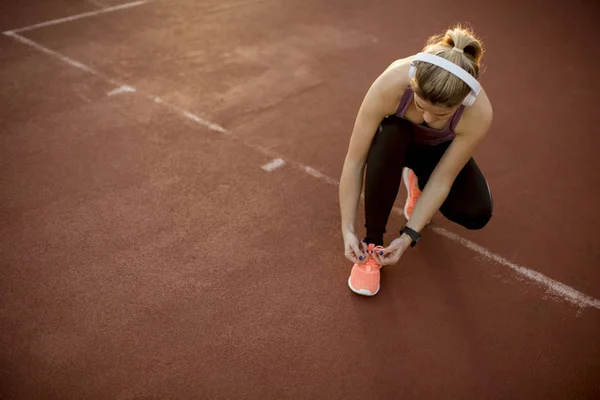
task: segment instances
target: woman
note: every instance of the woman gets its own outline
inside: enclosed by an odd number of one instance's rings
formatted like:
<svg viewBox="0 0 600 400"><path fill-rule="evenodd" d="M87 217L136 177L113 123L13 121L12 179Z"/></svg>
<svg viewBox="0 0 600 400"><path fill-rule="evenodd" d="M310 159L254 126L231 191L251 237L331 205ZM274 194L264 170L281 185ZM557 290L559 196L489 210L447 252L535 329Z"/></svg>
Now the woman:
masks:
<svg viewBox="0 0 600 400"><path fill-rule="evenodd" d="M492 212L492 198L486 181L472 157L475 148L486 136L492 121L492 107L486 94L477 81L483 51L480 41L468 30L458 26L440 35L432 36L421 53L394 62L377 78L368 91L358 112L341 175L339 195L342 229L346 258L355 263L347 283L355 293L371 296L379 291L379 270L382 265L395 264L406 250L418 242L421 232L438 210L448 219L469 229L482 229L490 219ZM382 247L388 219L402 179L406 186L408 195L405 207L406 224L387 248ZM354 223L364 177L365 183L365 216L366 237L360 244L355 232Z"/></svg>

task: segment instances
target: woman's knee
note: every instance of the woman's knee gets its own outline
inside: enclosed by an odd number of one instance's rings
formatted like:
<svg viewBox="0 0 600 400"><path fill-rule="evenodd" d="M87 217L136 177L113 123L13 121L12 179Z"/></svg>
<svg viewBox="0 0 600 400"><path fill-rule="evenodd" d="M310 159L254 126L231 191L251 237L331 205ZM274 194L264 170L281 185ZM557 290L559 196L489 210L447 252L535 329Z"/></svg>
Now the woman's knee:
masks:
<svg viewBox="0 0 600 400"><path fill-rule="evenodd" d="M493 197L489 185L486 180L486 186L487 192L484 201L483 198L478 210L469 220L468 226L465 228L472 230L479 230L484 228L488 224L492 217L493 213Z"/></svg>
<svg viewBox="0 0 600 400"><path fill-rule="evenodd" d="M454 222L470 230L479 230L484 228L492 218L494 205L492 194L489 185L471 159L471 174L471 184L466 185L467 188L462 191L459 195L455 195L452 200L444 203L440 210L445 217Z"/></svg>
<svg viewBox="0 0 600 400"><path fill-rule="evenodd" d="M492 217L493 211L493 206L490 197L490 201L482 203L477 206L472 208L468 211L457 212L442 208L442 214L451 221L460 225L469 230L479 230L484 228L488 224Z"/></svg>
<svg viewBox="0 0 600 400"><path fill-rule="evenodd" d="M461 225L470 230L480 230L484 228L488 224L492 217L492 212L491 210L484 212L473 215L466 216L462 222Z"/></svg>

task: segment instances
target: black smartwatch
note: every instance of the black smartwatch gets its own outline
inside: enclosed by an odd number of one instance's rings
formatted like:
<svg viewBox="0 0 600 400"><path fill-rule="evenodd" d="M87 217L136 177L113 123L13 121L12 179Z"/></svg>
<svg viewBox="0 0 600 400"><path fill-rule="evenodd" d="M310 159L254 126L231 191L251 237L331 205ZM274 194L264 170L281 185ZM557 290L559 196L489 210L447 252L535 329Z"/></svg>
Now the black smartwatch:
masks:
<svg viewBox="0 0 600 400"><path fill-rule="evenodd" d="M409 236L412 242L411 243L411 247L413 247L417 244L421 237L419 233L412 229L406 226L405 226L400 229L400 235L405 234Z"/></svg>

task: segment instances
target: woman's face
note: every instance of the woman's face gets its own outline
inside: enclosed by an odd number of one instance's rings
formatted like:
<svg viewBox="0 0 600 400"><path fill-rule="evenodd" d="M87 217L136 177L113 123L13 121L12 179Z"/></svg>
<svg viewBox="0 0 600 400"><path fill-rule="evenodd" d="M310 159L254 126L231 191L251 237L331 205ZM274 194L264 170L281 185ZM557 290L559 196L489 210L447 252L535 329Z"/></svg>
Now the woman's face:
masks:
<svg viewBox="0 0 600 400"><path fill-rule="evenodd" d="M424 121L428 124L442 120L446 120L452 116L459 106L449 108L444 106L437 106L433 105L422 99L415 94L414 97L414 103L416 108L423 116Z"/></svg>

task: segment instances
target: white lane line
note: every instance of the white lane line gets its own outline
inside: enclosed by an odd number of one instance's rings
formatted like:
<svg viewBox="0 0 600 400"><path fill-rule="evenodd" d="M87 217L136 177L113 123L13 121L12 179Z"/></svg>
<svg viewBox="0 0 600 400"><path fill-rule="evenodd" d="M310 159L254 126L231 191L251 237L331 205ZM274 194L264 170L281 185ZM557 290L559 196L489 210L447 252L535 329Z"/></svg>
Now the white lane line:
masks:
<svg viewBox="0 0 600 400"><path fill-rule="evenodd" d="M174 105L164 100L159 97L151 97L155 103L164 105L169 108L183 115L187 118L192 120L214 131L225 134L230 134L230 132L224 128L217 124L206 120L188 111Z"/></svg>
<svg viewBox="0 0 600 400"><path fill-rule="evenodd" d="M530 280L543 287L551 294L555 295L581 308L592 307L600 309L600 301L576 290L576 289L554 280L548 277L543 274L512 262L499 255L498 255L479 245L445 229L438 226L432 226L431 228L434 232L455 242L473 251L494 262L509 268L523 277Z"/></svg>
<svg viewBox="0 0 600 400"><path fill-rule="evenodd" d="M106 13L117 11L134 7L139 6L148 2L148 0L141 0L137 1L123 4L112 7L105 8L89 12L87 12L71 16L44 22L4 32L5 34L10 33L16 33L28 31L44 27L60 24L62 23L95 16Z"/></svg>
<svg viewBox="0 0 600 400"><path fill-rule="evenodd" d="M440 227L431 226L431 229L436 233L448 239L477 253L486 259L506 267L528 280L546 289L548 293L555 294L552 298L558 297L582 309L588 307L600 309L600 301L569 286L554 280L538 272L526 267L515 264L501 256L494 253L485 248ZM251 144L233 134L217 124L205 120L181 108L167 102L158 97L146 96L158 104L162 104L199 123L214 131L227 134L253 150L258 151L273 158L282 158L271 151L262 147ZM70 65L103 78L115 85L116 81L99 73L94 69L52 50L46 48L28 39L24 38L12 32L6 34L45 53L53 56ZM339 186L339 181L326 175L310 166L288 159L288 162L296 168L314 177L334 186ZM402 215L402 211L394 206L393 211ZM124 86L120 82L117 86Z"/></svg>
<svg viewBox="0 0 600 400"><path fill-rule="evenodd" d="M123 93L131 93L136 91L136 89L130 86L126 85L123 85L107 93L108 96L112 96Z"/></svg>
<svg viewBox="0 0 600 400"><path fill-rule="evenodd" d="M277 158L266 164L261 167L264 171L270 172L281 167L285 164L284 160L280 158Z"/></svg>
<svg viewBox="0 0 600 400"><path fill-rule="evenodd" d="M339 181L326 175L315 169L309 166L304 166L306 165L299 164L302 170L315 178L323 180L332 185L338 186L339 185Z"/></svg>
<svg viewBox="0 0 600 400"><path fill-rule="evenodd" d="M8 32L4 32L4 34L17 40L23 43L33 47L39 51L51 55L68 64L74 67L95 75L98 75L98 72L91 68L79 62L61 54L55 51L49 49L35 42L17 34L17 33L10 31Z"/></svg>
<svg viewBox="0 0 600 400"><path fill-rule="evenodd" d="M39 44L16 33L12 32L5 32L4 35L11 37L20 42L28 45L34 48L39 51L52 56L67 64L91 74L99 77L118 87L127 86L113 79L106 76L93 68L86 65L68 57L60 53L53 50L47 48Z"/></svg>
<svg viewBox="0 0 600 400"><path fill-rule="evenodd" d="M68 57L58 52L45 47L34 41L26 38L14 32L9 32L4 34L32 47L44 53L52 56L67 64L91 74L99 77L118 87L107 94L110 96L126 91L135 93L136 89L129 85L117 81L106 76L93 68ZM186 117L209 128L211 130L226 134L231 133L219 125L206 120L186 110L180 108L158 97L146 96L158 104L161 104L184 115Z"/></svg>

